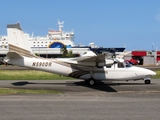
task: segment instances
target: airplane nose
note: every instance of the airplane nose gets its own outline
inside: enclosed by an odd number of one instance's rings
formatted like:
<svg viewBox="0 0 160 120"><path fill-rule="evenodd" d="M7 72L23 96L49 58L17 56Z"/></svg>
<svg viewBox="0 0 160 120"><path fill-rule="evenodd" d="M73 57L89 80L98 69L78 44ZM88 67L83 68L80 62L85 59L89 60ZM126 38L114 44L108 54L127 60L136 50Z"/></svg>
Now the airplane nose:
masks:
<svg viewBox="0 0 160 120"><path fill-rule="evenodd" d="M136 75L142 75L146 77L150 77L149 78L152 76L155 76L156 74L157 73L149 69L137 67L133 67L134 69L137 68L135 69L139 68L137 69L140 71L136 72Z"/></svg>
<svg viewBox="0 0 160 120"><path fill-rule="evenodd" d="M152 76L154 76L156 75L156 72L152 71L151 75L152 73Z"/></svg>
<svg viewBox="0 0 160 120"><path fill-rule="evenodd" d="M147 74L153 76L157 75L155 74L157 73L151 70L148 70Z"/></svg>

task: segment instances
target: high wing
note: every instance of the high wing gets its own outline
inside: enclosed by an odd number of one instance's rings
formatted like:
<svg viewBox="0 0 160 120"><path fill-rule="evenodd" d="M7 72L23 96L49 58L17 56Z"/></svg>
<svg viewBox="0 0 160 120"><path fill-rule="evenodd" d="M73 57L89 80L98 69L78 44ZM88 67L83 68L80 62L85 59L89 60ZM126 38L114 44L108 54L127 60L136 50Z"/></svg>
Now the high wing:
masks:
<svg viewBox="0 0 160 120"><path fill-rule="evenodd" d="M77 62L105 62L106 56L104 55L99 55L95 56L86 56L82 57L84 56L76 58Z"/></svg>
<svg viewBox="0 0 160 120"><path fill-rule="evenodd" d="M96 67L101 67L111 65L114 63L114 59L112 59L110 55L108 56L107 56L103 54L97 55L96 54L93 56L86 56L88 55L74 58L64 59L58 59L60 60L71 65L81 66ZM89 51L87 52L91 52L93 51Z"/></svg>

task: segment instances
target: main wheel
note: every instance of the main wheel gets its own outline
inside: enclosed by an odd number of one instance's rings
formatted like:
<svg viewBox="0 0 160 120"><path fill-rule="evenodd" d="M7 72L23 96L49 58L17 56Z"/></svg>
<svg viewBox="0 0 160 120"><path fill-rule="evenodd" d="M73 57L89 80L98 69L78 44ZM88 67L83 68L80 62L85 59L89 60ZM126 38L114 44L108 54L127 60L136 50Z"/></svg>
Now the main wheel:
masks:
<svg viewBox="0 0 160 120"><path fill-rule="evenodd" d="M90 86L94 86L96 84L96 80L92 78L88 80L85 80L88 85Z"/></svg>
<svg viewBox="0 0 160 120"><path fill-rule="evenodd" d="M149 80L145 80L145 82L144 80L145 84L150 84L152 82Z"/></svg>

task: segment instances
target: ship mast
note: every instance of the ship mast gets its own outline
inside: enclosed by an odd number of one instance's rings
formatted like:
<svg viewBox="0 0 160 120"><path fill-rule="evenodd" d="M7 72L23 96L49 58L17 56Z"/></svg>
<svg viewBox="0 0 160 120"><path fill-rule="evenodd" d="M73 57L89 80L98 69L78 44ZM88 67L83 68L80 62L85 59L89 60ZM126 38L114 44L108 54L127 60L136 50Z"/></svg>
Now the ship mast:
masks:
<svg viewBox="0 0 160 120"><path fill-rule="evenodd" d="M64 21L60 22L58 19L59 31L63 31L62 30L64 24Z"/></svg>

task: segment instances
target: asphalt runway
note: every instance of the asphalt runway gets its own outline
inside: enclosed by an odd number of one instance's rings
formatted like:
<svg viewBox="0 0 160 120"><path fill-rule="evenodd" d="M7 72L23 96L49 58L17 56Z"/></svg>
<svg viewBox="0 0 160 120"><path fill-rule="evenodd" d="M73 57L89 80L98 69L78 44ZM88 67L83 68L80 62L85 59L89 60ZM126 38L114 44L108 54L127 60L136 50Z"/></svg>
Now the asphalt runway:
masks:
<svg viewBox="0 0 160 120"><path fill-rule="evenodd" d="M33 119L36 120L45 120L43 119L52 120L67 120L71 119L78 120L112 120L116 119L121 120L160 120L160 79L152 79L152 83L149 85L145 85L143 81L115 82L100 82L97 86L91 87L87 86L84 81L78 80L32 80L34 81L28 80L24 81L20 80L16 81L8 80L10 81L0 81L0 88L9 88L32 89L39 89L56 90L62 92L59 94L45 94L39 95L35 94L7 95L0 95L0 120L23 120Z"/></svg>
<svg viewBox="0 0 160 120"><path fill-rule="evenodd" d="M32 89L37 89L52 90L56 90L65 93L78 93L95 92L102 93L111 92L115 93L126 92L160 92L160 79L152 79L151 82L151 84L144 84L144 82L142 80L138 81L127 81L129 82L122 81L118 81L112 82L108 81L98 82L96 86L90 87L82 80L1 80L0 83L0 87L3 88L13 88Z"/></svg>

